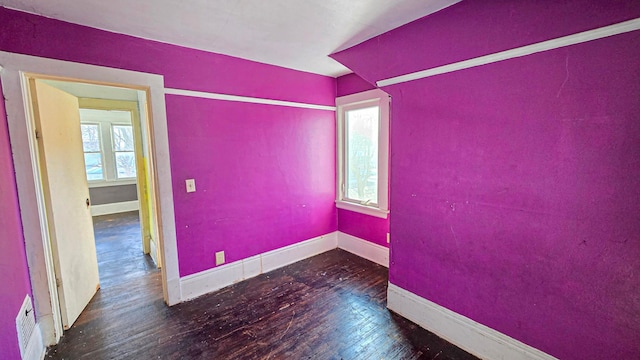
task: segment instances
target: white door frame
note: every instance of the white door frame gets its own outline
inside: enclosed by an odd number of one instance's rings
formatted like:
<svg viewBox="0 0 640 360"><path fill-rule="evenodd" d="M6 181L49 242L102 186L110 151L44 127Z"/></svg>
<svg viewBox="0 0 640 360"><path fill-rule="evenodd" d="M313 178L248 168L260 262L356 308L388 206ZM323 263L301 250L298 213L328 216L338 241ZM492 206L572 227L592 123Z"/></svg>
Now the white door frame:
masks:
<svg viewBox="0 0 640 360"><path fill-rule="evenodd" d="M151 139L151 151L155 172L152 176L156 191L160 252L164 265L161 269L164 299L169 306L179 303L181 299L173 200L164 90L164 76L18 54L0 51L0 74L5 100L11 146L13 155L24 238L36 313L45 344L50 345L57 343L62 333L57 292L53 270L52 255L48 235L38 156L35 141L34 123L26 80L26 73L38 74L40 78L52 77L82 82L123 87L146 91L150 120L146 129Z"/></svg>

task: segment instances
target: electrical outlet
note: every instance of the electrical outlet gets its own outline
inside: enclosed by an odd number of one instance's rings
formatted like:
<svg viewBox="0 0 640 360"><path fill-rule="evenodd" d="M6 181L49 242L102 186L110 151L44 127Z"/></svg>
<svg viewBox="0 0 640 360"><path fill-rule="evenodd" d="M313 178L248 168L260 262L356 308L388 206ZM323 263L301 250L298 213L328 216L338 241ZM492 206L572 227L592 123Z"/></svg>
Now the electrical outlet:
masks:
<svg viewBox="0 0 640 360"><path fill-rule="evenodd" d="M390 243L390 233L387 233L386 240L387 238L387 243Z"/></svg>
<svg viewBox="0 0 640 360"><path fill-rule="evenodd" d="M193 179L187 179L186 182L186 189L187 193L194 192L196 191L195 184L195 180Z"/></svg>
<svg viewBox="0 0 640 360"><path fill-rule="evenodd" d="M225 256L224 251L220 251L215 253L216 261L216 266L220 265L225 263Z"/></svg>

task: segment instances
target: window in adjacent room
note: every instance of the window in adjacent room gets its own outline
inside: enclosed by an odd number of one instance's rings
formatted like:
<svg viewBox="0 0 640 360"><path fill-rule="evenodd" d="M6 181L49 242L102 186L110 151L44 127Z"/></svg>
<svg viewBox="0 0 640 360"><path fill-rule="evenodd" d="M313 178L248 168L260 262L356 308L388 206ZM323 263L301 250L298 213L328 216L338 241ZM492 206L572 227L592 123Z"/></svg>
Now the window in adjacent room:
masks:
<svg viewBox="0 0 640 360"><path fill-rule="evenodd" d="M383 218L387 218L388 210L388 183L389 113L389 95L377 89L360 93L337 98L336 103L337 107L338 129L337 207Z"/></svg>
<svg viewBox="0 0 640 360"><path fill-rule="evenodd" d="M100 131L100 124L81 123L82 140L84 151L84 156L87 180L89 181L104 180L103 160Z"/></svg>
<svg viewBox="0 0 640 360"><path fill-rule="evenodd" d="M115 159L116 176L118 179L129 178L134 178L136 174L133 129L132 125L112 125L111 128L113 147L112 147Z"/></svg>
<svg viewBox="0 0 640 360"><path fill-rule="evenodd" d="M85 109L80 109L82 136L87 180L91 183L132 181L136 179L136 160L133 128L131 124L131 114L127 111L120 111Z"/></svg>

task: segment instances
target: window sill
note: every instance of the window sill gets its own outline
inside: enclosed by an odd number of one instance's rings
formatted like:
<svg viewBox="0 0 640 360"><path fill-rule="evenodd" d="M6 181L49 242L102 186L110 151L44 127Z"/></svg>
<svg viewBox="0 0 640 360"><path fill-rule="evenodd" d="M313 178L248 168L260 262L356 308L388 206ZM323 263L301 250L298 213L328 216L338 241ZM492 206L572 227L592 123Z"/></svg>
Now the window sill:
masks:
<svg viewBox="0 0 640 360"><path fill-rule="evenodd" d="M88 182L88 187L91 188L107 187L116 186L130 185L137 184L137 180L134 178L135 179L125 180L116 180L102 181Z"/></svg>
<svg viewBox="0 0 640 360"><path fill-rule="evenodd" d="M336 207L342 209L356 212L371 216L380 218L387 219L389 212L390 211L352 203L338 200L336 200Z"/></svg>

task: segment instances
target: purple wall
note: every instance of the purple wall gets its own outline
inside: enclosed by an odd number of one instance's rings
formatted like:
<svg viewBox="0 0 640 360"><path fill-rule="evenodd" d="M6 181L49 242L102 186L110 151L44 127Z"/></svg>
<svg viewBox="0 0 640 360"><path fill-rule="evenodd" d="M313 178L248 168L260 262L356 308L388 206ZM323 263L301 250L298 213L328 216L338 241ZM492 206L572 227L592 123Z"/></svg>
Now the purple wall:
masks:
<svg viewBox="0 0 640 360"><path fill-rule="evenodd" d="M343 209L338 209L338 230L342 232L374 243L386 247L390 246L387 242L387 234L389 231L389 218L384 219Z"/></svg>
<svg viewBox="0 0 640 360"><path fill-rule="evenodd" d="M376 87L359 76L354 73L341 76L336 79L337 95L339 97L375 89Z"/></svg>
<svg viewBox="0 0 640 360"><path fill-rule="evenodd" d="M370 40L331 56L341 62L349 63L355 73L373 85L379 80L493 53L632 19L639 16L640 2L632 0L610 0L513 1L497 0L463 1L429 16L429 21L417 20L400 28L378 36L375 41ZM393 46L395 52L389 52L389 46Z"/></svg>
<svg viewBox="0 0 640 360"><path fill-rule="evenodd" d="M342 232L362 239L367 240L382 246L388 247L386 235L389 231L389 218L384 219L342 209L338 209L338 230ZM337 96L344 96L370 90L377 88L356 74L352 73L337 78Z"/></svg>
<svg viewBox="0 0 640 360"><path fill-rule="evenodd" d="M8 133L4 100L0 102L0 249L0 274L2 291L0 291L0 347L4 359L20 359L20 353L17 336L15 320L26 294L31 295L29 276L24 247L24 241L22 231L22 226L19 215L19 209L14 171ZM0 85L0 99L3 99L2 89Z"/></svg>
<svg viewBox="0 0 640 360"><path fill-rule="evenodd" d="M214 251L226 250L227 263L337 230L337 217L334 204L335 158L335 122L333 112L191 98L169 95L166 100L180 269L181 276L213 267ZM108 32L6 9L0 7L0 50L105 66L160 74L165 77L165 87L328 105L334 105L336 90L335 79L327 77ZM186 178L195 178L198 192L186 195L184 182Z"/></svg>
<svg viewBox="0 0 640 360"><path fill-rule="evenodd" d="M640 33L636 32L383 88L393 96L391 131L391 231L393 235L390 282L557 357L567 359L638 358L640 325L640 207ZM372 81L452 61L492 51L640 16L639 2L606 2L607 7L581 2L546 2L532 13L533 2L463 2L334 56L359 75ZM423 43L456 44L432 53ZM505 46L476 48L472 45L497 43ZM473 24L491 25L482 31ZM500 28L500 37L492 32Z"/></svg>
<svg viewBox="0 0 640 360"><path fill-rule="evenodd" d="M325 234L336 230L335 200L335 121L333 112L274 106L167 96L167 117L182 120L169 123L176 217L179 252L181 257L180 272L182 276L204 270L215 266L214 252L224 249L227 263ZM191 177L196 179L197 193L185 193L184 180Z"/></svg>

